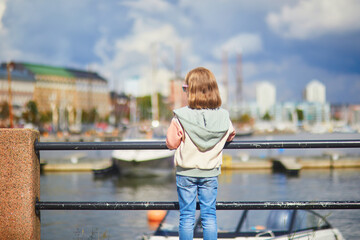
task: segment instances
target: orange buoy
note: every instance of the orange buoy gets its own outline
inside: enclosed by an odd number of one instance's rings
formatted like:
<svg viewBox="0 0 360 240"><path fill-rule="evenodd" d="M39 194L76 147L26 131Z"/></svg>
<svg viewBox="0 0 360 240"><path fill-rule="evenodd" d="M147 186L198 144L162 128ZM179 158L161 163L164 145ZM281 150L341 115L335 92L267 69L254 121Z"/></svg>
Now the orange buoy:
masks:
<svg viewBox="0 0 360 240"><path fill-rule="evenodd" d="M166 214L166 210L149 210L147 214L148 220L149 221L161 222L165 216Z"/></svg>
<svg viewBox="0 0 360 240"><path fill-rule="evenodd" d="M166 214L167 211L165 210L149 210L147 213L148 221L148 225L151 230L156 230L159 225L164 218Z"/></svg>

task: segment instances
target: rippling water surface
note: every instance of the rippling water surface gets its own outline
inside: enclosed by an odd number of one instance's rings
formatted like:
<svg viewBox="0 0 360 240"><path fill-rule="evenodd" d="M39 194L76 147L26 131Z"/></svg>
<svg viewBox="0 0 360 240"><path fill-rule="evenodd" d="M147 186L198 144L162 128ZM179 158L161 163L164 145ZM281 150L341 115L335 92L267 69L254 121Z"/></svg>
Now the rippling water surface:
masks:
<svg viewBox="0 0 360 240"><path fill-rule="evenodd" d="M224 171L219 179L220 184L218 195L218 201L231 201L302 200L306 201L315 200L360 200L359 186L360 180L360 169L344 169L342 170L303 170L299 177L287 177L281 174L273 174L269 171ZM96 178L90 173L53 173L41 175L41 201L177 201L176 188L173 172L166 177L141 179L128 179L116 177ZM41 215L41 239L139 239L143 234L147 234L153 231L152 227L147 224L147 211L54 211L42 210ZM360 239L360 210L323 210L318 212L329 217L326 217L332 225L340 229L346 239Z"/></svg>

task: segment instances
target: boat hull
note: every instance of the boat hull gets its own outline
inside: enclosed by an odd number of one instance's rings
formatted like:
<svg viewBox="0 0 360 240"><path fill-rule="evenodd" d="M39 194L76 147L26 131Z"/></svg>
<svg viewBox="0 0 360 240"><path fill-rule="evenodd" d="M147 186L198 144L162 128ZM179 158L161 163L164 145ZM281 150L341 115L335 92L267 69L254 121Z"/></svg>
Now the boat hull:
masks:
<svg viewBox="0 0 360 240"><path fill-rule="evenodd" d="M142 177L146 177L157 176L167 174L173 169L173 153L169 150L131 150L115 150L112 155L112 160L114 164L117 168L120 174L124 176Z"/></svg>

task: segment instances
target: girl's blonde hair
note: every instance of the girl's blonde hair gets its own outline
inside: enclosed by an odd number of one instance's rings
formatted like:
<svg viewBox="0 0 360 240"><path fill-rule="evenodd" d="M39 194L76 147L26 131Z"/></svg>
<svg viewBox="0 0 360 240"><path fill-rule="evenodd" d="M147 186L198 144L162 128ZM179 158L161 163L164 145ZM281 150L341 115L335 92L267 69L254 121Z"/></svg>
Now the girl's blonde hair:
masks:
<svg viewBox="0 0 360 240"><path fill-rule="evenodd" d="M222 103L216 79L213 73L209 70L203 67L199 67L192 70L187 74L185 78L185 82L188 86L188 104L190 108L195 109L215 109L220 107Z"/></svg>

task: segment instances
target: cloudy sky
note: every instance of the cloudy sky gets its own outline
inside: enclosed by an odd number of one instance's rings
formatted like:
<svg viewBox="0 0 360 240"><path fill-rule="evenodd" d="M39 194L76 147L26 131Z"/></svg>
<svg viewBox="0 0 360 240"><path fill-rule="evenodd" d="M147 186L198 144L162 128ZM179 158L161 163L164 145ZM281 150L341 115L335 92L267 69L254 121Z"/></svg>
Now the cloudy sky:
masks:
<svg viewBox="0 0 360 240"><path fill-rule="evenodd" d="M166 88L165 80L171 78L178 72L183 76L194 67L203 66L212 69L220 83L224 78L224 56L227 56L227 74L230 86L230 95L235 96L236 61L237 57L241 53L244 97L247 101L255 100L255 84L267 80L276 86L278 101L301 101L302 91L311 80L316 79L326 85L327 102L336 103L360 103L360 0L354 0L199 0L174 0L170 1L156 0L109 0L105 1L93 0L0 0L0 62L12 60L92 70L97 71L109 80L110 88L119 91L127 90L139 80L147 90L154 88Z"/></svg>

